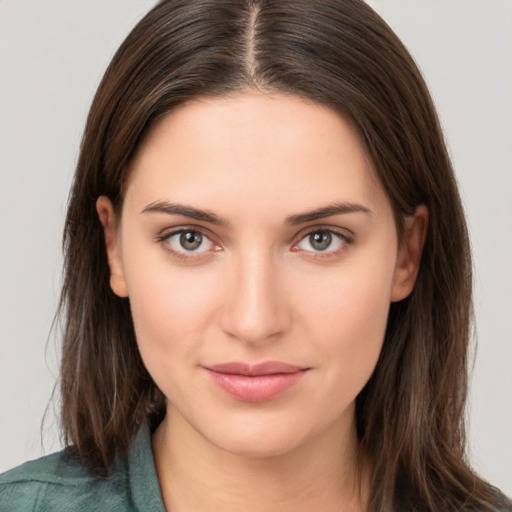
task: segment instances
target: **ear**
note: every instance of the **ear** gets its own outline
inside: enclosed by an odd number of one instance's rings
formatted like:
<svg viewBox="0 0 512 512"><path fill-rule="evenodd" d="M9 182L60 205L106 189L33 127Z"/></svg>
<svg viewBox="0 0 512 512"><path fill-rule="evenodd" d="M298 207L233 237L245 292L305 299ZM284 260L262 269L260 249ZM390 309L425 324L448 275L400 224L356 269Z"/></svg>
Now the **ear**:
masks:
<svg viewBox="0 0 512 512"><path fill-rule="evenodd" d="M121 256L118 245L118 233L116 223L116 218L111 201L105 196L100 196L96 203L96 209L101 223L103 227L108 263L110 270L110 286L114 293L120 297L127 297L128 293L123 269Z"/></svg>
<svg viewBox="0 0 512 512"><path fill-rule="evenodd" d="M425 241L428 225L428 211L425 205L419 205L413 215L405 218L404 234L403 239L399 247L397 261L394 273L391 300L394 302L399 301L407 297L413 290L419 270L422 251Z"/></svg>

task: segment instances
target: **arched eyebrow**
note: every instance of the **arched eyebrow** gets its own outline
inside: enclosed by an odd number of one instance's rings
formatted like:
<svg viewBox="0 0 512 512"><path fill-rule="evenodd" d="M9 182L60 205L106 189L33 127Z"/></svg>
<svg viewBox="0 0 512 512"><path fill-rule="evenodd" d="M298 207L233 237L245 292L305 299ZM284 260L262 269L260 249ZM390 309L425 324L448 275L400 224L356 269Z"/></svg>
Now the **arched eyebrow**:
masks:
<svg viewBox="0 0 512 512"><path fill-rule="evenodd" d="M208 210L204 210L185 205L163 201L156 201L144 207L141 213L165 213L171 215L179 215L193 219L225 227L229 226L229 221ZM285 224L292 225L298 225L335 215L359 212L371 215L374 213L369 209L361 204L347 202L336 203L310 211L288 216L285 220Z"/></svg>
<svg viewBox="0 0 512 512"><path fill-rule="evenodd" d="M370 209L360 204L349 202L343 202L339 203L336 203L310 211L289 216L285 220L286 224L293 225L297 225L321 219L335 215L353 213L358 212L366 214L371 216L373 213Z"/></svg>
<svg viewBox="0 0 512 512"><path fill-rule="evenodd" d="M151 203L144 208L141 213L164 213L172 215L179 215L193 219L221 226L228 226L229 222L225 219L207 210L198 209L190 206L167 202L165 201L157 201L152 203Z"/></svg>

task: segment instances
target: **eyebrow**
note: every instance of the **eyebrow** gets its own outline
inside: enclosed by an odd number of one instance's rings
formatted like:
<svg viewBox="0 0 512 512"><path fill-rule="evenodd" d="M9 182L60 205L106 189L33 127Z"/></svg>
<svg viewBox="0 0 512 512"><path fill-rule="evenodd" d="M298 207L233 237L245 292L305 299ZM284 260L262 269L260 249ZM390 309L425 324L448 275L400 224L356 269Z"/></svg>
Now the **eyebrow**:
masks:
<svg viewBox="0 0 512 512"><path fill-rule="evenodd" d="M179 215L191 218L192 219L206 222L221 226L228 226L229 222L225 219L207 210L198 209L193 207L164 201L156 201L146 206L141 213L164 213L172 215Z"/></svg>
<svg viewBox="0 0 512 512"><path fill-rule="evenodd" d="M221 226L229 226L229 221L207 210L198 209L190 206L162 201L156 201L144 207L141 213L163 213L171 215L181 215L196 220L202 221ZM335 215L353 213L357 212L372 215L373 213L370 209L360 204L349 202L336 203L310 211L289 216L285 218L285 223L289 225L298 225Z"/></svg>
<svg viewBox="0 0 512 512"><path fill-rule="evenodd" d="M373 212L368 208L360 204L349 202L343 202L339 203L334 203L330 205L307 212L302 213L289 216L285 219L286 224L293 225L297 225L321 219L335 215L342 214L354 213L358 212L373 215Z"/></svg>

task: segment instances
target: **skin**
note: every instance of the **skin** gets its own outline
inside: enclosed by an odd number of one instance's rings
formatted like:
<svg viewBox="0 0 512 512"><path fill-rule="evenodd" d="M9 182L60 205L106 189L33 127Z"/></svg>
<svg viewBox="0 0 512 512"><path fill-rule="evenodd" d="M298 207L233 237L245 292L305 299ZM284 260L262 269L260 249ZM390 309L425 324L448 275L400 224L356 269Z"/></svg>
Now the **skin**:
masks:
<svg viewBox="0 0 512 512"><path fill-rule="evenodd" d="M364 510L366 471L363 463L363 485L358 493L354 403L372 373L381 351L390 302L403 299L413 290L427 224L427 210L421 206L406 222L405 239L398 243L392 208L354 131L338 114L323 106L293 96L246 92L230 97L203 98L186 104L164 118L149 134L137 154L128 183L121 216L117 218L107 197L99 197L96 208L104 228L113 291L122 298L129 296L140 353L151 375L168 400L167 416L152 438L155 461L166 509L176 511L203 510L243 511ZM229 396L212 382L203 366L234 361L248 362L280 361L308 369L298 383L274 399L262 402L245 402ZM176 214L143 210L157 202L177 203L211 212L228 223L221 225ZM289 217L346 201L369 210L333 214L324 218L289 224ZM188 254L173 231L182 228L205 234L198 252ZM322 251L312 241L311 232L331 237L332 244Z"/></svg>

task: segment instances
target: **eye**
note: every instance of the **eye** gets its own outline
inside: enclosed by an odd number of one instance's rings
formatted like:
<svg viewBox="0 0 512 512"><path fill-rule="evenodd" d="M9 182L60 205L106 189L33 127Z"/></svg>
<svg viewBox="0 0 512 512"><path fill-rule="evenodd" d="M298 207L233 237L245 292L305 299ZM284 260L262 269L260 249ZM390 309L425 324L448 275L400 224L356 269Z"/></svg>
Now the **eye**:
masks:
<svg viewBox="0 0 512 512"><path fill-rule="evenodd" d="M296 246L297 249L310 252L327 253L336 253L344 244L349 242L348 237L340 233L335 232L331 230L319 229L318 230L312 231L306 234L299 242Z"/></svg>
<svg viewBox="0 0 512 512"><path fill-rule="evenodd" d="M172 252L177 253L196 253L194 254L201 253L212 250L217 250L217 246L205 235L199 231L191 229L181 229L166 236L162 239L169 247Z"/></svg>

